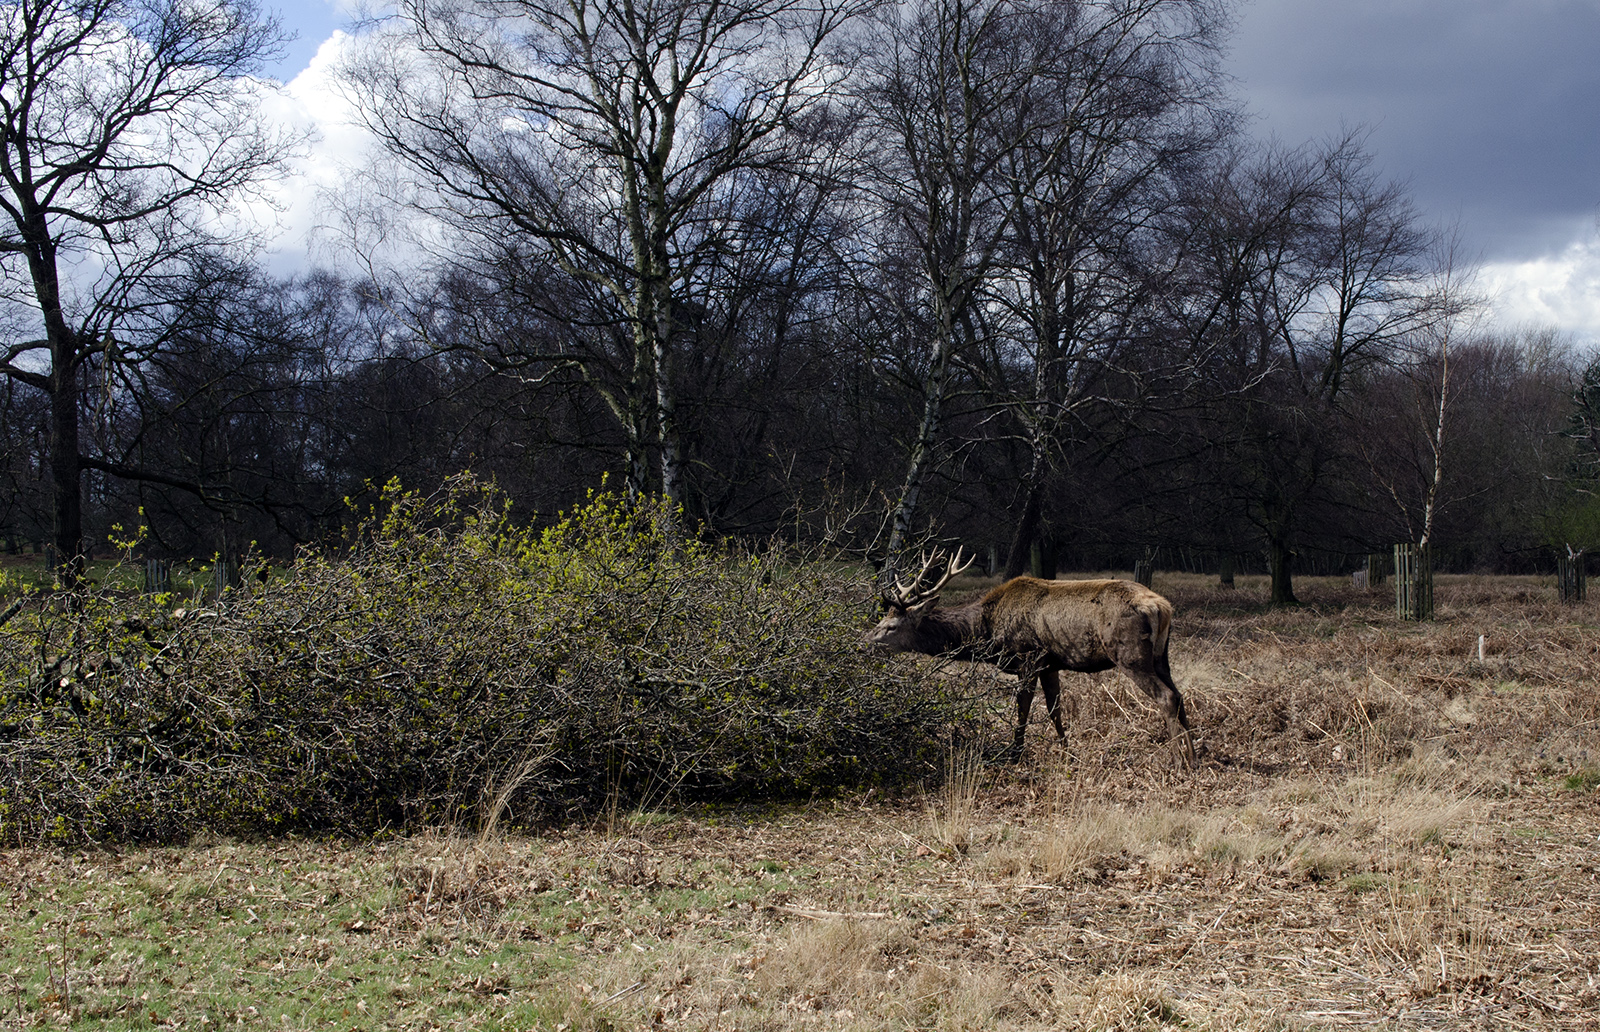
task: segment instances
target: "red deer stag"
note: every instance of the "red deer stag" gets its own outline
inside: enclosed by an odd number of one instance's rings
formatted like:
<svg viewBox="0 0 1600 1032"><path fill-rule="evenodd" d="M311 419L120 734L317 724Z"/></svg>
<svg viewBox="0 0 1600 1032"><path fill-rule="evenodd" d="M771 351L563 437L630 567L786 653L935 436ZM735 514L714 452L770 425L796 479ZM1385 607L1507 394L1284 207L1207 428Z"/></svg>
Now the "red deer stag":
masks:
<svg viewBox="0 0 1600 1032"><path fill-rule="evenodd" d="M1196 756L1183 701L1172 679L1167 652L1173 607L1162 595L1134 582L1122 580L1049 581L1028 577L1017 577L962 605L939 609L938 595L951 578L965 569L959 548L935 583L922 587L938 556L929 556L909 586L897 579L882 598L886 615L867 635L868 643L896 652L912 652L991 662L1020 679L1016 697L1018 718L1012 751L1020 752L1037 681L1042 685L1048 712L1060 739L1065 736L1059 705L1059 671L1095 672L1118 668L1155 701L1166 717L1168 736L1179 748L1183 762L1192 768Z"/></svg>

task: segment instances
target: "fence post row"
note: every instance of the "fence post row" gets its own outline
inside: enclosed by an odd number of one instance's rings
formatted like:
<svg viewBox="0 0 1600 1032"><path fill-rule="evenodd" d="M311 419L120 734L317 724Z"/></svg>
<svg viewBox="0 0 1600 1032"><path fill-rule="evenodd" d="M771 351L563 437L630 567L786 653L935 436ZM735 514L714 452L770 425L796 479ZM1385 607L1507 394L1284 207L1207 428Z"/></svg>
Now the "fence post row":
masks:
<svg viewBox="0 0 1600 1032"><path fill-rule="evenodd" d="M1397 616L1402 620L1422 621L1432 619L1434 614L1434 595L1430 553L1428 548L1409 543L1394 545L1394 560Z"/></svg>
<svg viewBox="0 0 1600 1032"><path fill-rule="evenodd" d="M171 591L171 562L158 559L146 559L143 566L142 589L143 593L162 593Z"/></svg>
<svg viewBox="0 0 1600 1032"><path fill-rule="evenodd" d="M1386 579L1389 562L1389 557L1381 553L1369 553L1366 558L1367 587L1374 588L1382 585Z"/></svg>
<svg viewBox="0 0 1600 1032"><path fill-rule="evenodd" d="M1133 580L1146 587L1151 587L1153 578L1153 560L1137 560L1134 565Z"/></svg>
<svg viewBox="0 0 1600 1032"><path fill-rule="evenodd" d="M226 559L219 557L213 566L212 585L212 592L215 599L220 600L227 589L239 587L240 582L237 560Z"/></svg>
<svg viewBox="0 0 1600 1032"><path fill-rule="evenodd" d="M1578 603L1586 600L1586 572L1583 554L1557 557L1557 584L1560 601L1564 603Z"/></svg>

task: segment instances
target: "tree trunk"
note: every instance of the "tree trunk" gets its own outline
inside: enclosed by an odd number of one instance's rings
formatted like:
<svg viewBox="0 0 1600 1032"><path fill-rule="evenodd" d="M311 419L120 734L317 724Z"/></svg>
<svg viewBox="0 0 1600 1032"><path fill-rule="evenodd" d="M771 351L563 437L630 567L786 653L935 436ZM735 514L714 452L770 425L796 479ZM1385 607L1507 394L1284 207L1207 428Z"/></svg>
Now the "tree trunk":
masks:
<svg viewBox="0 0 1600 1032"><path fill-rule="evenodd" d="M80 397L78 366L80 340L64 319L55 245L41 209L30 211L23 225L24 249L51 356L51 370L42 385L50 397L49 462L53 512L53 572L64 586L75 587L84 569L83 549L79 417Z"/></svg>
<svg viewBox="0 0 1600 1032"><path fill-rule="evenodd" d="M674 512L682 503L682 457L676 415L675 397L667 380L670 372L670 355L664 342L657 340L657 419L659 436L662 494Z"/></svg>
<svg viewBox="0 0 1600 1032"><path fill-rule="evenodd" d="M953 347L953 326L948 325L948 320L941 320L948 327L935 344L934 354L924 383L925 393L924 412L911 453L906 480L894 514L887 551L887 559L881 575L884 579L893 579L897 558L909 539L922 487L933 459L948 381Z"/></svg>
<svg viewBox="0 0 1600 1032"><path fill-rule="evenodd" d="M664 282L658 289L654 305L654 363L657 427L659 436L662 494L674 513L682 503L682 454L676 414L676 402L672 377L672 340L674 325L671 299ZM665 257L660 260L665 267Z"/></svg>
<svg viewBox="0 0 1600 1032"><path fill-rule="evenodd" d="M1275 606L1287 606L1299 604L1292 587L1292 570L1293 552L1287 534L1280 531L1269 533L1268 553L1271 584L1270 605Z"/></svg>
<svg viewBox="0 0 1600 1032"><path fill-rule="evenodd" d="M1053 535L1045 534L1038 537L1038 561L1034 572L1036 576L1042 579L1051 580L1055 579L1059 570L1059 554L1056 540Z"/></svg>
<svg viewBox="0 0 1600 1032"><path fill-rule="evenodd" d="M79 390L74 351L70 342L56 343L50 393L51 423L49 463L53 496L53 529L56 577L66 586L76 585L84 570L79 449Z"/></svg>
<svg viewBox="0 0 1600 1032"><path fill-rule="evenodd" d="M653 356L642 341L635 335L634 367L620 411L626 443L626 495L632 502L642 499L650 493L650 482L647 407L645 397L650 379L650 370Z"/></svg>
<svg viewBox="0 0 1600 1032"><path fill-rule="evenodd" d="M1037 538L1041 513L1043 484L1030 473L1027 483L1023 509L1016 526L1011 542L1005 569L1005 579L1011 579L1027 572L1034 542Z"/></svg>

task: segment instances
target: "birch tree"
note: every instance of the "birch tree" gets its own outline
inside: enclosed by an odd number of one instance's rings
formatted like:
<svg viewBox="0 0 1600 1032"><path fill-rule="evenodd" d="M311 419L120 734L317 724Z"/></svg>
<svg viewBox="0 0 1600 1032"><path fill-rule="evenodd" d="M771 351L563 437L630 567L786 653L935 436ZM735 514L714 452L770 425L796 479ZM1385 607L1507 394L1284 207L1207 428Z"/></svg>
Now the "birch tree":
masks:
<svg viewBox="0 0 1600 1032"><path fill-rule="evenodd" d="M922 413L906 444L907 464L891 521L886 576L912 535L923 488L937 457L942 420L957 356L977 336L975 309L1011 225L1014 193L1006 176L1005 159L1030 135L1039 133L1031 91L1055 41L1036 31L1036 13L1014 0L922 0L887 10L877 23L876 39L858 91L862 134L871 143L865 154L867 190L881 219L881 243L916 279L895 319L906 331L920 334L917 375Z"/></svg>
<svg viewBox="0 0 1600 1032"><path fill-rule="evenodd" d="M1404 421L1389 440L1373 440L1357 431L1351 434L1361 449L1374 484L1387 498L1404 526L1408 537L1424 550L1432 543L1442 510L1460 499L1447 489L1448 439L1455 433L1450 425L1458 406L1452 364L1455 350L1472 337L1474 323L1487 301L1474 289L1475 268L1459 259L1454 243L1442 248L1431 293L1433 317L1419 326L1398 357L1396 372L1405 389Z"/></svg>

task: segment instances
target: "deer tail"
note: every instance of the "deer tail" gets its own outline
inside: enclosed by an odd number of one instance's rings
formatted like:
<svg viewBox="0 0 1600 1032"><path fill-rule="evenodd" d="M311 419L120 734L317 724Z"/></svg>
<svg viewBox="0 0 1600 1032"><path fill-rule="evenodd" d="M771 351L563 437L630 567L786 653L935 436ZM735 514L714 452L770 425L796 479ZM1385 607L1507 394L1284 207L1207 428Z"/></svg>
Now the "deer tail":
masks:
<svg viewBox="0 0 1600 1032"><path fill-rule="evenodd" d="M1145 599L1138 607L1145 614L1150 626L1153 651L1157 657L1166 654L1173 615L1171 605L1163 598Z"/></svg>

